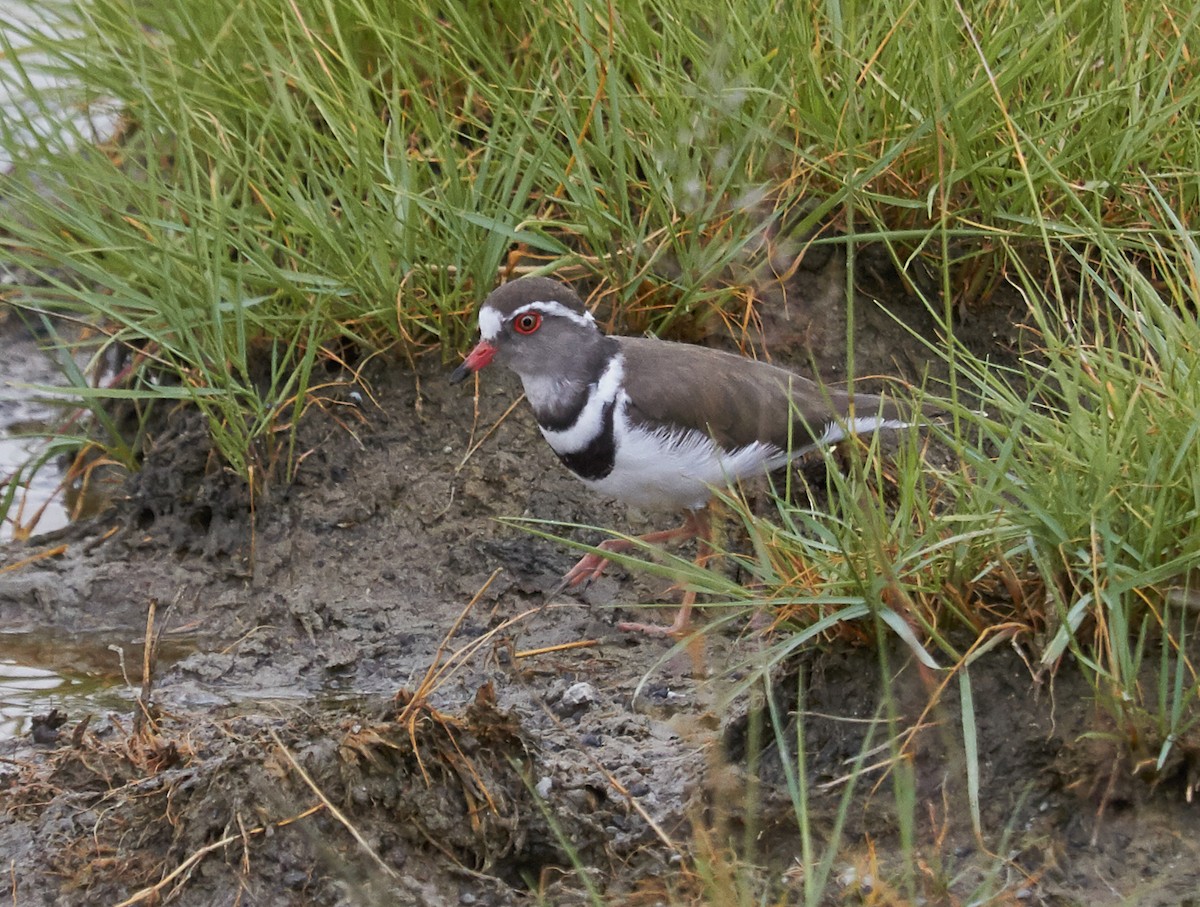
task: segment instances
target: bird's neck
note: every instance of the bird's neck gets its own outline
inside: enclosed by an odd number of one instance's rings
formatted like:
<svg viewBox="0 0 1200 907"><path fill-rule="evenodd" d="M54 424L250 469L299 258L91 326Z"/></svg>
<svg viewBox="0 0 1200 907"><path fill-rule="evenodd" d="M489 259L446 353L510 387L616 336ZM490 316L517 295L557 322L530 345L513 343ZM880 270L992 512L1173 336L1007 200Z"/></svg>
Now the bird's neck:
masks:
<svg viewBox="0 0 1200 907"><path fill-rule="evenodd" d="M526 397L538 421L543 427L556 428L570 425L583 408L615 356L619 355L619 349L615 339L601 335L597 343L589 346L557 365L553 370L547 371L540 368L530 368L519 371Z"/></svg>
<svg viewBox="0 0 1200 907"><path fill-rule="evenodd" d="M586 397L589 386L589 382L572 377L556 376L539 373L521 376L525 394L535 414L541 422L543 415L549 416L569 410L577 408Z"/></svg>

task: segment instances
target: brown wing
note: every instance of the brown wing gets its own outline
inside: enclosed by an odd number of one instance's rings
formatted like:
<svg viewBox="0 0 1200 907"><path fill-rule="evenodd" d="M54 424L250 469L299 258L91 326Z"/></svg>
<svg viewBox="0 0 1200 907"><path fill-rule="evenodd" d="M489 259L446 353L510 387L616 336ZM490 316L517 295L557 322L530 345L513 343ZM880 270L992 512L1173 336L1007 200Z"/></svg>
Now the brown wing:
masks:
<svg viewBox="0 0 1200 907"><path fill-rule="evenodd" d="M765 440L784 450L789 446L789 421L793 449L807 445L850 406L850 398L845 392L828 390L808 379L778 367L709 348L642 338L620 337L620 345L625 358L625 385L632 402L631 418L653 426L684 427L702 431L730 450ZM855 394L855 406L858 414L876 414L881 402L879 396ZM884 414L891 417L896 407L885 402Z"/></svg>

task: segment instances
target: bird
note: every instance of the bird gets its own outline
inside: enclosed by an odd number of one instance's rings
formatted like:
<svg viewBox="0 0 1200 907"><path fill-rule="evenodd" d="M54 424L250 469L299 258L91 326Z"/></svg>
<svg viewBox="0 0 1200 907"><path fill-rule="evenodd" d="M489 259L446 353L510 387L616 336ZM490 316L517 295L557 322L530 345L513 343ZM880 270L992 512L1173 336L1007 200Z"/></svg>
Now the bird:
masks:
<svg viewBox="0 0 1200 907"><path fill-rule="evenodd" d="M831 389L776 365L716 349L655 338L605 334L578 294L568 285L551 277L529 276L503 283L485 298L478 312L480 339L449 378L454 385L494 363L517 373L542 435L562 463L592 491L647 510L682 510L685 519L679 527L636 537L652 545L697 538L698 561L707 557L711 540L708 504L715 490L782 467L797 457L855 434L916 425L895 400ZM688 631L696 593L687 591L672 624L620 623L618 629L679 638ZM564 577L558 589L584 584L600 575L608 561L604 554L588 553ZM596 546L604 552L630 550L635 540L609 539Z"/></svg>

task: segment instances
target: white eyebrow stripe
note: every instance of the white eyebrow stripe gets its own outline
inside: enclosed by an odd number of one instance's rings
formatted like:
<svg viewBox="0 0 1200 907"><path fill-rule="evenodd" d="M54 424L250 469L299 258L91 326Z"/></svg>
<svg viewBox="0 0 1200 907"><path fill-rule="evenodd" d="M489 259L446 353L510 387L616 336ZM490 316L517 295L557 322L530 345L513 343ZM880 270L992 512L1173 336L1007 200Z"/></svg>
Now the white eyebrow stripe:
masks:
<svg viewBox="0 0 1200 907"><path fill-rule="evenodd" d="M594 316L586 310L581 314L554 300L542 301L535 300L514 310L510 316L510 320L527 311L537 311L547 315L563 317L583 326L590 326L595 324Z"/></svg>
<svg viewBox="0 0 1200 907"><path fill-rule="evenodd" d="M587 311L580 313L554 300L535 300L515 309L506 320L510 320L528 311L536 311L545 315L563 317L582 326L595 326L595 320L591 313ZM505 320L493 306L484 306L479 310L478 321L481 339L493 342L500 334Z"/></svg>

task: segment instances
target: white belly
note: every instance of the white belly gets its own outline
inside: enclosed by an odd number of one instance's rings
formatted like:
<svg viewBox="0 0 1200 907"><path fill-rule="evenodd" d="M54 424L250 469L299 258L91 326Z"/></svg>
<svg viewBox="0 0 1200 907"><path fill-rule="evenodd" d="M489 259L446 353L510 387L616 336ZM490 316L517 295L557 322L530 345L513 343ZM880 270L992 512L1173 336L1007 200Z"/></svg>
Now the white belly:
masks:
<svg viewBox="0 0 1200 907"><path fill-rule="evenodd" d="M593 490L640 507L652 509L696 509L705 505L711 497L712 489L725 487L744 477L776 468L786 462L787 456L772 445L757 443L731 453L722 452L712 440L698 433L671 436L664 432L650 432L630 426L621 406L614 420L616 450L613 468L606 477L596 480L582 480Z"/></svg>

